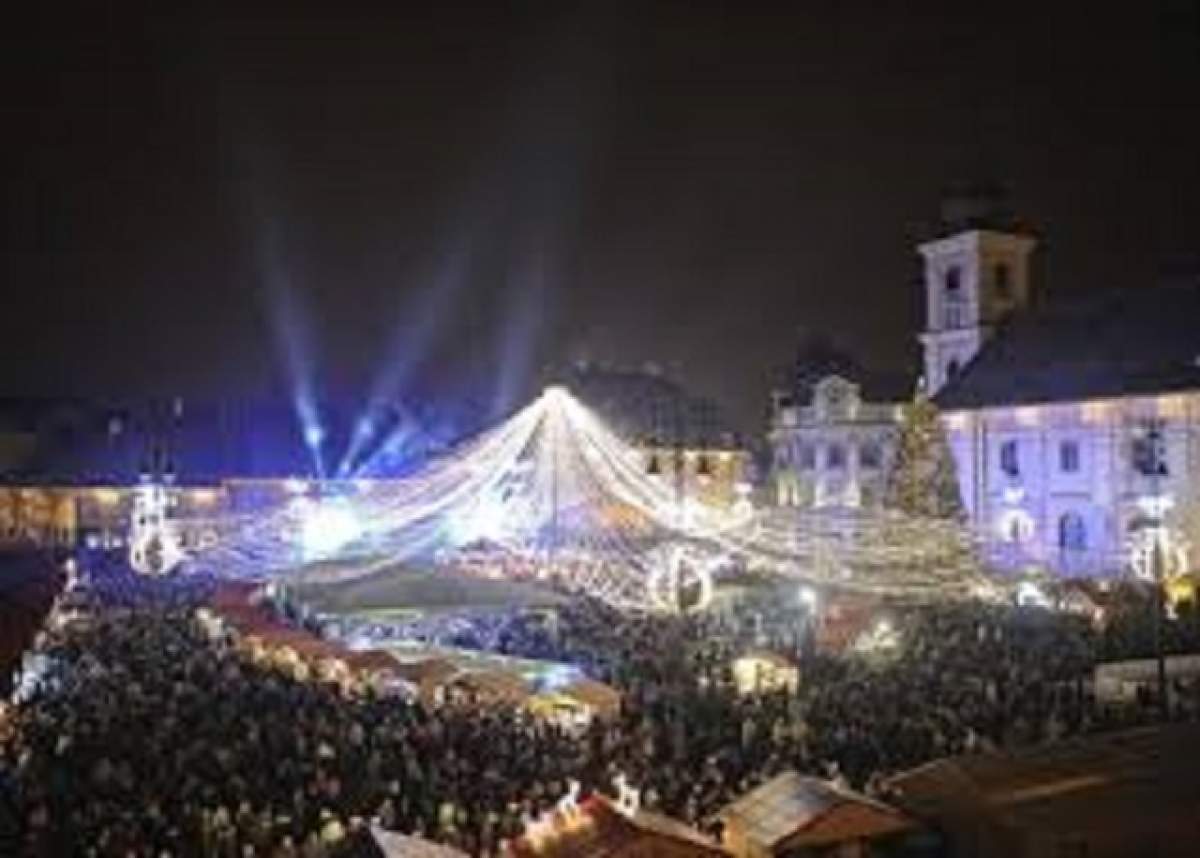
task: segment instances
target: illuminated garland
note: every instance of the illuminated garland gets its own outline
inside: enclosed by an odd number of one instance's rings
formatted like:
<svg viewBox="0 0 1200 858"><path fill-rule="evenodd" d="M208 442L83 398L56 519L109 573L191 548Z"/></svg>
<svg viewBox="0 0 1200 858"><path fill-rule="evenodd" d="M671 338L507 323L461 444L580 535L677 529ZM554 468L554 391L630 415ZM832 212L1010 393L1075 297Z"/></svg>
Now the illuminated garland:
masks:
<svg viewBox="0 0 1200 858"><path fill-rule="evenodd" d="M492 575L548 577L625 607L677 608L680 578L697 577L703 602L711 595L713 572L731 566L767 571L815 583L865 591L918 595L967 590L978 577L974 546L966 531L954 522L863 510L755 510L744 497L730 509L693 497L647 472L641 451L616 436L594 413L561 388L552 388L512 418L406 479L373 482L347 497L310 497L304 494L268 513L224 517L209 523L217 532L216 544L191 557L188 564L231 576L253 578L317 573L331 579L366 575L405 562L444 564Z"/></svg>

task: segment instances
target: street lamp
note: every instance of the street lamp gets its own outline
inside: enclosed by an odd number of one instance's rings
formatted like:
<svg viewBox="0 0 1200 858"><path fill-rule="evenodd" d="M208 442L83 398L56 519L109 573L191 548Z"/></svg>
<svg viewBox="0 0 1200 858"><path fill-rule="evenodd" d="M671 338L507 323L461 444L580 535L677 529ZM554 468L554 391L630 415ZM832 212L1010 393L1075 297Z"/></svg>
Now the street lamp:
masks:
<svg viewBox="0 0 1200 858"><path fill-rule="evenodd" d="M1153 631L1159 704L1161 717L1166 720L1169 714L1164 646L1163 642L1164 582L1164 568L1169 548L1169 536L1166 525L1166 514L1174 502L1162 493L1161 480L1169 474L1165 453L1162 420L1156 417L1147 421L1141 437L1136 440L1133 450L1133 468L1150 481L1150 495L1138 499L1139 514L1130 525L1135 537L1132 564L1136 575L1151 584L1153 598Z"/></svg>

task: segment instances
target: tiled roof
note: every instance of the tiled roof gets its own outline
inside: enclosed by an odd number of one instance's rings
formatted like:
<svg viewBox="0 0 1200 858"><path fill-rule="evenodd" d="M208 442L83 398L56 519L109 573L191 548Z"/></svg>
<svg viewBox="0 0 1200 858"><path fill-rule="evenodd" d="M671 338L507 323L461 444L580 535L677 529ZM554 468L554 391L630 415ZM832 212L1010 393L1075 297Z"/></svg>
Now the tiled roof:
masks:
<svg viewBox="0 0 1200 858"><path fill-rule="evenodd" d="M1074 401L1200 389L1200 282L1150 288L1121 290L1053 304L1019 314L999 328L972 362L934 398L943 411L1000 406Z"/></svg>
<svg viewBox="0 0 1200 858"><path fill-rule="evenodd" d="M883 373L866 368L846 351L823 337L812 336L803 341L798 351L786 393L793 404L804 406L812 403L815 387L827 378L836 376L858 385L860 396L866 402L897 402L911 400L915 385L915 378L909 373Z"/></svg>

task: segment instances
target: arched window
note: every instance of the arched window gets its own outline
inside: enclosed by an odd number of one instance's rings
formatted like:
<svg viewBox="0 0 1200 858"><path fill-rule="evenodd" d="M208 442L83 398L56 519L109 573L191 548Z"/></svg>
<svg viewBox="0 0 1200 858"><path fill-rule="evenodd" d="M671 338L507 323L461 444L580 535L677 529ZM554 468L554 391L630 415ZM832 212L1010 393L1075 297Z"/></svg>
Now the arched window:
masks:
<svg viewBox="0 0 1200 858"><path fill-rule="evenodd" d="M1065 473L1075 473L1079 471L1080 461L1080 454L1078 442L1071 440L1060 442L1059 452L1060 470Z"/></svg>
<svg viewBox="0 0 1200 858"><path fill-rule="evenodd" d="M1086 525L1083 519L1078 513L1068 512L1059 519L1059 546L1062 550L1079 552L1087 549L1087 536Z"/></svg>
<svg viewBox="0 0 1200 858"><path fill-rule="evenodd" d="M946 269L944 282L946 292L957 295L961 287L961 270L959 266L953 265Z"/></svg>
<svg viewBox="0 0 1200 858"><path fill-rule="evenodd" d="M1016 440L1007 440L1002 443L999 453L1000 467L1003 473L1011 477L1015 477L1019 475L1020 471L1018 447Z"/></svg>
<svg viewBox="0 0 1200 858"><path fill-rule="evenodd" d="M842 469L845 465L845 450L843 446L835 443L828 446L826 462L829 469Z"/></svg>

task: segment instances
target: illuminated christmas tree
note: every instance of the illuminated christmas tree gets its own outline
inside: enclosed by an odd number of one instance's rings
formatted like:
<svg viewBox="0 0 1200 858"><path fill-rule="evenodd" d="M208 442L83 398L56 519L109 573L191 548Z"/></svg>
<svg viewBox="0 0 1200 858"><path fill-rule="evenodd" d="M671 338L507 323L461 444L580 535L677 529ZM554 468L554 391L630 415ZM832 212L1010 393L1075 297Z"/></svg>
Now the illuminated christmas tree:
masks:
<svg viewBox="0 0 1200 858"><path fill-rule="evenodd" d="M918 517L961 520L964 514L954 460L936 407L925 393L919 392L913 402L906 406L898 444L885 492L885 506Z"/></svg>

